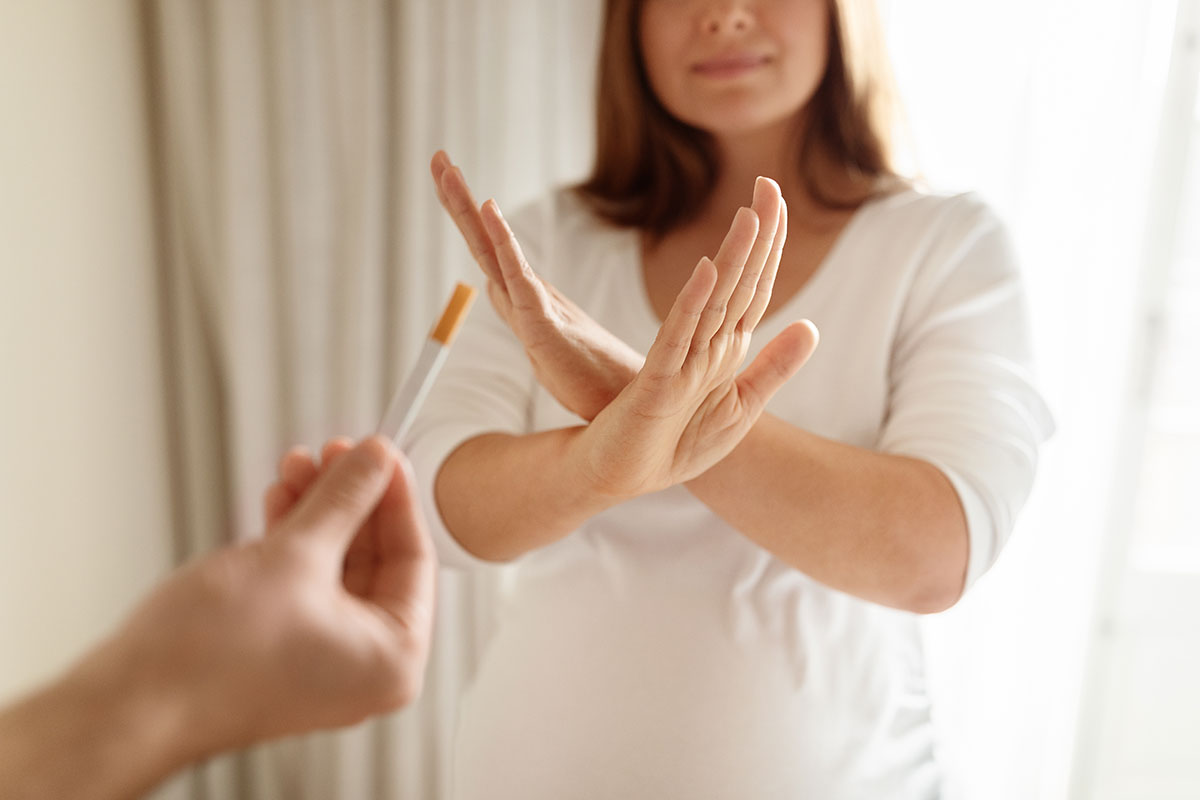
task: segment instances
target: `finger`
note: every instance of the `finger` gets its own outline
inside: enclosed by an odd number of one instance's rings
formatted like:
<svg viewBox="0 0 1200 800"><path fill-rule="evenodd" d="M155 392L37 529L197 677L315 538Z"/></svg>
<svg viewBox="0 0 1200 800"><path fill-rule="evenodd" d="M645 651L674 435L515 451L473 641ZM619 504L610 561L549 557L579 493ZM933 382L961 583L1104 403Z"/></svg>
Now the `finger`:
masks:
<svg viewBox="0 0 1200 800"><path fill-rule="evenodd" d="M489 280L486 286L489 299L493 307L497 313L510 328L513 328L512 309L512 302L504 287L498 284L494 281Z"/></svg>
<svg viewBox="0 0 1200 800"><path fill-rule="evenodd" d="M345 552L342 575L344 588L352 595L362 598L367 596L371 589L376 569L376 554L378 549L376 532L369 522L364 527L360 528Z"/></svg>
<svg viewBox="0 0 1200 800"><path fill-rule="evenodd" d="M442 192L440 184L443 175L445 171L453 166L452 162L447 153L443 150L438 150L431 159L430 167L432 176L440 198Z"/></svg>
<svg viewBox="0 0 1200 800"><path fill-rule="evenodd" d="M482 206L482 217L492 246L496 254L505 287L517 310L544 309L548 302L548 297L544 286L525 258L517 240L494 200L489 200Z"/></svg>
<svg viewBox="0 0 1200 800"><path fill-rule="evenodd" d="M280 459L277 470L280 482L290 490L297 497L303 494L317 477L318 471L317 465L309 449L303 446L294 446Z"/></svg>
<svg viewBox="0 0 1200 800"><path fill-rule="evenodd" d="M783 247L786 241L788 216L786 201L781 198L778 228L770 257L758 284L755 296L739 324L743 331L753 332L768 310L781 259Z"/></svg>
<svg viewBox="0 0 1200 800"><path fill-rule="evenodd" d="M759 229L758 217L751 209L743 207L738 210L714 261L718 274L717 283L697 325L692 348L699 350L706 349L710 340L720 330L725 318L728 300L740 278L743 267L754 245Z"/></svg>
<svg viewBox="0 0 1200 800"><path fill-rule="evenodd" d="M679 372L692 348L697 326L717 282L718 274L712 261L705 256L700 261L674 302L647 355L644 367L646 374L655 377L671 377Z"/></svg>
<svg viewBox="0 0 1200 800"><path fill-rule="evenodd" d="M316 466L309 450L303 446L295 446L287 451L280 459L277 465L277 480L264 492L263 505L265 532L268 536L275 531L277 523L288 513L316 476Z"/></svg>
<svg viewBox="0 0 1200 800"><path fill-rule="evenodd" d="M445 172L453 166L447 154L440 149L433 157L430 164L430 168L439 202L449 214L448 201L444 190L442 187L442 180Z"/></svg>
<svg viewBox="0 0 1200 800"><path fill-rule="evenodd" d="M754 414L759 413L769 400L803 365L816 349L819 337L816 327L809 320L801 320L790 325L768 343L749 366L737 379L739 393L746 398Z"/></svg>
<svg viewBox="0 0 1200 800"><path fill-rule="evenodd" d="M320 471L323 472L329 468L337 459L354 448L355 444L353 440L345 436L339 436L329 439L322 448L321 457Z"/></svg>
<svg viewBox="0 0 1200 800"><path fill-rule="evenodd" d="M466 243L474 259L489 279L500 280L500 273L497 259L485 230L479 208L460 169L455 166L444 173L440 185L444 206L450 214Z"/></svg>
<svg viewBox="0 0 1200 800"><path fill-rule="evenodd" d="M376 507L390 480L395 449L389 441L377 435L364 440L348 452L334 459L283 522L287 534L297 537L328 541L342 548L349 544L358 529Z"/></svg>
<svg viewBox="0 0 1200 800"><path fill-rule="evenodd" d="M263 504L264 515L265 535L271 535L277 528L277 523L286 516L298 499L299 495L295 494L281 482L276 482L271 485L264 494Z"/></svg>
<svg viewBox="0 0 1200 800"><path fill-rule="evenodd" d="M474 259L489 279L499 281L501 277L497 260L483 224L479 209L460 169L452 164L444 151L439 151L430 163L440 203L455 223Z"/></svg>
<svg viewBox="0 0 1200 800"><path fill-rule="evenodd" d="M365 596L371 587L375 570L376 552L376 534L369 519L355 534L346 548L342 566L343 583L348 592L359 597ZM345 442L331 443L334 447L339 449ZM340 454L336 453L332 456L336 459Z"/></svg>
<svg viewBox="0 0 1200 800"><path fill-rule="evenodd" d="M736 330L744 315L757 293L762 275L775 251L782 199L778 185L770 178L760 177L756 180L752 208L760 221L757 237L738 282L730 298L721 332L727 335Z"/></svg>
<svg viewBox="0 0 1200 800"><path fill-rule="evenodd" d="M411 632L427 640L432 625L437 561L435 552L419 508L417 489L411 467L404 457L398 454L394 458L391 478L370 523L376 534L375 570L368 599L382 608Z"/></svg>

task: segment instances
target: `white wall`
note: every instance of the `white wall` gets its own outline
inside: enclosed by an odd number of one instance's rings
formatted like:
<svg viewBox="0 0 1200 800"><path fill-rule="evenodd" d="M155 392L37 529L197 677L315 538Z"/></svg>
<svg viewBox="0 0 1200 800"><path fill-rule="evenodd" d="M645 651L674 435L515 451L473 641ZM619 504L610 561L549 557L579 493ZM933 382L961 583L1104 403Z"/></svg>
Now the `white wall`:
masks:
<svg viewBox="0 0 1200 800"><path fill-rule="evenodd" d="M110 628L167 565L170 544L166 444L158 331L155 307L154 250L140 37L133 0L0 0L0 691L0 701L49 676Z"/></svg>

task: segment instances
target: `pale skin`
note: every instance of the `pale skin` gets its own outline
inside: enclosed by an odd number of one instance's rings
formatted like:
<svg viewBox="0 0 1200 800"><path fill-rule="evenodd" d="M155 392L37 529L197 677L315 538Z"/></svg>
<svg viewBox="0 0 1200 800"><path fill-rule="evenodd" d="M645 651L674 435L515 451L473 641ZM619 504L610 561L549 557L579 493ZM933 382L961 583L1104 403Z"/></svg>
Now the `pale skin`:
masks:
<svg viewBox="0 0 1200 800"><path fill-rule="evenodd" d="M480 538L463 543L470 549L483 549L496 559L509 558L567 535L582 521L609 506L694 478L730 451L756 419L768 399L797 371L816 346L816 332L810 322L796 322L771 341L741 375L736 374L749 348L750 337L765 311L783 243L779 222L783 214L783 201L774 183L763 178L756 187L755 208L740 209L715 259L701 259L677 298L640 370L587 425L524 436L485 435L469 441L456 450L440 471L435 486L441 512L456 536L477 532ZM493 204L487 204L473 221L507 242L495 254L500 281L514 270L510 293L493 290L490 295L501 304L501 314L522 314L534 304L554 302L552 293L539 291L542 283L523 267L516 244ZM589 389L575 394L562 390L567 403L579 409L594 393ZM572 346L539 348L534 337L534 350L549 362ZM487 496L492 502L457 502L464 495ZM524 328L528 337L543 336L538 326Z"/></svg>
<svg viewBox="0 0 1200 800"><path fill-rule="evenodd" d="M778 230L789 238L774 281L764 288L768 314L794 296L822 263L853 211L823 209L805 190L793 162L795 132L824 68L824 37L828 19L823 0L711 3L688 0L647 0L640 27L650 82L665 107L678 117L713 134L723 158L719 179L699 217L659 237L643 237L643 278L648 299L661 316L672 307L699 254L712 251L745 190L760 175L782 175ZM709 467L679 482L741 534L799 570L829 586L876 603L920 613L938 612L954 604L963 592L968 552L965 516L952 485L938 469L921 460L879 453L820 437L766 413L758 413L726 451L709 450ZM493 202L477 207L459 170L440 152L431 163L438 194L489 280L491 298L523 344L540 380L564 405L587 421L640 375L637 355L563 298L527 265ZM596 422L580 430L544 432L527 437L483 436L465 443L445 463L436 481L438 503L449 528L468 550L484 559L507 560L561 538L614 499L586 473L545 470L546 463L572 463L571 449ZM761 56L762 67L716 81L695 68L727 53ZM492 526L495 498L513 498L514 489L520 500L507 524ZM840 187L848 197L866 189L847 175ZM760 219L770 215L758 195L752 207ZM789 209L804 222L787 225ZM521 487L514 486L510 475L522 475ZM508 473L496 466L524 467Z"/></svg>
<svg viewBox="0 0 1200 800"><path fill-rule="evenodd" d="M303 448L289 452L280 463L279 477L267 492L265 538L213 553L177 571L155 589L120 628L59 680L0 714L0 786L6 799L68 797L80 800L111 800L141 796L171 773L209 755L265 739L351 724L409 703L419 694L431 636L436 559L419 513L410 467L386 440L371 437L356 446L346 439L329 442L320 465Z"/></svg>

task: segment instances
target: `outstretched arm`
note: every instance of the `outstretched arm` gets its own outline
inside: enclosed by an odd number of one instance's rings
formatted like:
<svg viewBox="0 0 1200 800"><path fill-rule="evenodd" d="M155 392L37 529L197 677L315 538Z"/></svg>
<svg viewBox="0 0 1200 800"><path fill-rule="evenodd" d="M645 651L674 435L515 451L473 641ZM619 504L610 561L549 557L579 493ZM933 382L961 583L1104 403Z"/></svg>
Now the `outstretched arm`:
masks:
<svg viewBox="0 0 1200 800"><path fill-rule="evenodd" d="M523 436L485 435L466 441L444 461L435 483L438 506L448 528L468 551L487 560L506 560L565 536L597 512L638 495L656 491L697 476L729 452L752 425L768 399L805 361L817 342L810 323L795 323L769 343L745 372L737 375L770 292L780 251L777 236L782 200L773 182L762 181L763 211L740 210L715 260L702 259L681 292L638 374L587 426Z"/></svg>
<svg viewBox="0 0 1200 800"><path fill-rule="evenodd" d="M967 564L967 531L963 510L953 486L942 472L927 461L872 451L814 435L765 412L731 454L686 485L695 495L749 539L814 578L840 590L883 604L913 611L937 611L953 604L961 593ZM460 171L441 153L434 157L433 170L441 201L454 219L490 284L489 288L499 312L524 345L540 382L565 406L589 420L610 403L637 374L640 362L627 354L629 348L599 326L542 279L529 264L493 201L477 208ZM780 248L787 225L786 206L780 207ZM769 293L761 293L757 302L769 302ZM762 213L758 192L753 207Z"/></svg>
<svg viewBox="0 0 1200 800"><path fill-rule="evenodd" d="M968 544L966 522L954 487L940 470L924 460L880 453L817 436L766 413L736 448L716 466L686 484L688 489L728 523L763 548L825 584L870 601L918 613L938 612L956 603L964 587Z"/></svg>
<svg viewBox="0 0 1200 800"><path fill-rule="evenodd" d="M213 753L273 737L350 724L410 702L420 690L433 619L435 559L414 499L414 487L406 464L388 442L373 437L354 448L335 446L320 473L294 454L283 461L280 480L268 494L269 523L264 539L219 551L179 570L156 588L115 635L92 652L63 678L0 714L0 786L6 799L64 797L101 800L139 796L176 769Z"/></svg>

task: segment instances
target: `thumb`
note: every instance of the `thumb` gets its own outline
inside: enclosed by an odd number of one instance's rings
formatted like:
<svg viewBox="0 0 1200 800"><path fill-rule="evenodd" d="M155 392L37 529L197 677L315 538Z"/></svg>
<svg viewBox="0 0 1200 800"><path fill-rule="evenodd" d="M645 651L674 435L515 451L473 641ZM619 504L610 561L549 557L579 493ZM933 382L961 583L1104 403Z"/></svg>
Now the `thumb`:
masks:
<svg viewBox="0 0 1200 800"><path fill-rule="evenodd" d="M767 344L750 365L737 379L738 388L759 411L769 400L804 364L816 349L819 338L818 330L810 320L802 320L790 324Z"/></svg>
<svg viewBox="0 0 1200 800"><path fill-rule="evenodd" d="M290 536L326 539L344 547L351 541L357 531L375 509L389 484L395 468L396 457L393 445L383 437L375 436L366 439L334 461L305 494L282 524Z"/></svg>

